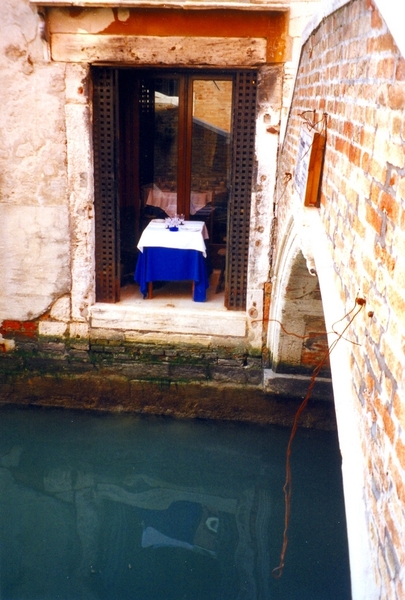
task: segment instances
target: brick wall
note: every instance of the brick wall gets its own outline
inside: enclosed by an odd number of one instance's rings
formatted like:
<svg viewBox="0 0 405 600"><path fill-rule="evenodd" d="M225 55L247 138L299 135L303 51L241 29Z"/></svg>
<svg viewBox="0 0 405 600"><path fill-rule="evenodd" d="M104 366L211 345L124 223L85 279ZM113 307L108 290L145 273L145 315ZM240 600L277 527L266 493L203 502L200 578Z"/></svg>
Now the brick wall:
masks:
<svg viewBox="0 0 405 600"><path fill-rule="evenodd" d="M354 321L347 334L352 342L349 346L351 372L340 373L340 377L351 378L352 397L343 401L353 403L353 412L358 423L363 466L364 504L372 562L371 566L377 592L364 592L363 598L405 598L405 385L404 381L405 319L405 61L372 0L354 0L328 15L309 36L303 47L286 134L280 154L277 191L278 209L277 247L282 248L282 238L294 211L294 184L285 174L294 173L301 127L305 124L301 113L315 111L315 122L327 112L327 141L320 197L320 208L306 210L318 211L334 270L335 291L341 305L347 312L353 307L356 297L364 297L367 302L362 315Z"/></svg>

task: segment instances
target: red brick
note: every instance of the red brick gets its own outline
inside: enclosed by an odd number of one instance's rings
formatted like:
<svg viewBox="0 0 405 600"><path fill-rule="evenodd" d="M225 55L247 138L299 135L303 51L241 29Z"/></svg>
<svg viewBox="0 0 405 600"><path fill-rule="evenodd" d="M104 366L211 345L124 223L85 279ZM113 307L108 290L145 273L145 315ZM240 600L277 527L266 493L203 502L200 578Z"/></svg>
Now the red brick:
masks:
<svg viewBox="0 0 405 600"><path fill-rule="evenodd" d="M347 154L348 153L349 143L345 140L340 137L338 137L336 138L335 147L338 152L339 152L343 154Z"/></svg>
<svg viewBox="0 0 405 600"><path fill-rule="evenodd" d="M405 84L398 84L389 86L388 91L388 99L389 107L395 110L401 110L405 109Z"/></svg>
<svg viewBox="0 0 405 600"><path fill-rule="evenodd" d="M402 468L403 469L405 470L405 444L400 440L402 439L398 439L395 447L396 453Z"/></svg>
<svg viewBox="0 0 405 600"><path fill-rule="evenodd" d="M397 201L388 193L383 191L380 196L379 201L379 206L380 210L385 211L388 217L393 221L397 222L399 214L399 207Z"/></svg>
<svg viewBox="0 0 405 600"><path fill-rule="evenodd" d="M389 273L392 273L395 267L396 259L384 248L380 244L376 244L374 248L374 254L377 260L381 262L386 268Z"/></svg>
<svg viewBox="0 0 405 600"><path fill-rule="evenodd" d="M397 81L405 81L405 60L403 57L399 57L397 65L395 77Z"/></svg>
<svg viewBox="0 0 405 600"><path fill-rule="evenodd" d="M380 15L379 11L374 9L372 12L371 17L371 27L375 29L380 29L383 27L383 23L384 23Z"/></svg>
<svg viewBox="0 0 405 600"><path fill-rule="evenodd" d="M374 86L376 91L375 94L376 99L377 97L377 102L384 108L388 107L389 103L389 85L388 83L384 83L379 85Z"/></svg>
<svg viewBox="0 0 405 600"><path fill-rule="evenodd" d="M358 235L362 240L365 236L365 227L363 223L360 220L356 214L353 219L353 223L352 225L354 230Z"/></svg>
<svg viewBox="0 0 405 600"><path fill-rule="evenodd" d="M369 174L378 182L385 185L387 174L387 169L386 164L382 164L376 160L372 157L370 161Z"/></svg>
<svg viewBox="0 0 405 600"><path fill-rule="evenodd" d="M354 128L353 123L349 121L345 121L343 127L343 135L349 138L350 140L353 136Z"/></svg>
<svg viewBox="0 0 405 600"><path fill-rule="evenodd" d="M389 58L385 58L379 61L377 66L377 70L376 75L378 79L392 79L394 75L395 69L395 59L391 57Z"/></svg>
<svg viewBox="0 0 405 600"><path fill-rule="evenodd" d="M4 320L0 329L0 333L6 337L14 336L35 337L37 334L37 323L30 321Z"/></svg>
<svg viewBox="0 0 405 600"><path fill-rule="evenodd" d="M388 184L390 188L391 188L395 191L397 187L398 178L398 174L396 171L392 171L391 174Z"/></svg>
<svg viewBox="0 0 405 600"><path fill-rule="evenodd" d="M401 536L396 525L393 520L390 509L390 502L386 502L384 509L384 518L387 524L388 529L390 536L395 548L399 550L402 545L401 540ZM385 480L384 473L384 469L382 475ZM385 491L389 491L386 486Z"/></svg>
<svg viewBox="0 0 405 600"><path fill-rule="evenodd" d="M369 169L370 158L370 154L367 152L363 152L361 156L361 160L360 165L362 169L365 173L367 173Z"/></svg>
<svg viewBox="0 0 405 600"><path fill-rule="evenodd" d="M392 445L394 443L395 433L395 425L387 408L381 401L379 397L376 397L374 400L375 407L383 422L384 427L384 431L387 435Z"/></svg>
<svg viewBox="0 0 405 600"><path fill-rule="evenodd" d="M397 392L395 392L393 403L393 407L394 413L400 424L403 430L405 431L405 403L403 399L401 398Z"/></svg>
<svg viewBox="0 0 405 600"><path fill-rule="evenodd" d="M375 230L379 235L381 233L382 219L381 217L371 205L367 204L366 203L365 209L366 215L365 213L366 220Z"/></svg>
<svg viewBox="0 0 405 600"><path fill-rule="evenodd" d="M369 276L372 281L375 280L376 276L376 266L374 261L371 261L369 257L363 254L362 259L362 263L364 268L366 272Z"/></svg>
<svg viewBox="0 0 405 600"><path fill-rule="evenodd" d="M355 146L352 144L350 144L349 149L349 155L348 155L350 162L356 166L360 166L361 160L361 150L359 147Z"/></svg>
<svg viewBox="0 0 405 600"><path fill-rule="evenodd" d="M23 321L21 325L21 332L28 336L31 336L36 335L38 327L37 323L32 321Z"/></svg>
<svg viewBox="0 0 405 600"><path fill-rule="evenodd" d="M390 127L391 135L395 138L400 138L401 136L402 129L405 124L405 121L401 112L399 116L398 114L393 114L391 121Z"/></svg>
<svg viewBox="0 0 405 600"><path fill-rule="evenodd" d="M375 206L378 206L379 198L380 198L381 190L380 186L378 185L373 181L371 184L370 189L369 199L372 201Z"/></svg>
<svg viewBox="0 0 405 600"><path fill-rule="evenodd" d="M397 167L401 169L405 166L405 149L404 145L392 142L387 144L385 150L386 157L386 161Z"/></svg>
<svg viewBox="0 0 405 600"><path fill-rule="evenodd" d="M387 297L389 302L399 321L405 326L405 299L401 293L397 289L397 288L391 285L388 285L387 292Z"/></svg>
<svg viewBox="0 0 405 600"><path fill-rule="evenodd" d="M403 477L399 472L397 466L392 462L391 458L388 467L390 473L396 489L398 500L405 505L405 481Z"/></svg>
<svg viewBox="0 0 405 600"><path fill-rule="evenodd" d="M375 134L374 130L373 132L364 129L361 131L360 138L360 145L366 150L372 151L374 146Z"/></svg>
<svg viewBox="0 0 405 600"><path fill-rule="evenodd" d="M399 194L402 199L405 199L405 177L401 177L400 181L398 183L398 190Z"/></svg>
<svg viewBox="0 0 405 600"><path fill-rule="evenodd" d="M9 332L13 332L22 330L21 329L22 323L21 321L11 320L4 320L2 324L2 330Z"/></svg>
<svg viewBox="0 0 405 600"><path fill-rule="evenodd" d="M401 581L402 580L398 577L395 582L396 596L398 598L405 598L405 582ZM404 564L403 561L402 564Z"/></svg>
<svg viewBox="0 0 405 600"><path fill-rule="evenodd" d="M365 121L368 125L369 127L373 127L375 126L376 118L376 111L375 106L366 106L365 109ZM373 136L374 138L374 133Z"/></svg>
<svg viewBox="0 0 405 600"><path fill-rule="evenodd" d="M390 33L386 33L378 37L369 39L367 45L367 53L370 54L374 52L383 52L390 51L397 52L397 48L392 37Z"/></svg>

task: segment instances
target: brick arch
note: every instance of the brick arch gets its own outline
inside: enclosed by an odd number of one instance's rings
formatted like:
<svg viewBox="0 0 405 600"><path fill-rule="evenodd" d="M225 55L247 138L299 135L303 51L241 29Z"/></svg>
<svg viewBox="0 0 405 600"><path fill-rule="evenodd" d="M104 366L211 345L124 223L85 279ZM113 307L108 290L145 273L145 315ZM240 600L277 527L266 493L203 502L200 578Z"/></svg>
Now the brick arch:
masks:
<svg viewBox="0 0 405 600"><path fill-rule="evenodd" d="M268 345L271 367L274 372L306 375L311 374L327 351L327 337L325 333L325 322L318 278L311 262L306 259L301 248L301 240L293 225L291 225L282 243L274 275L271 307L268 334ZM330 376L329 360L321 371L321 375Z"/></svg>

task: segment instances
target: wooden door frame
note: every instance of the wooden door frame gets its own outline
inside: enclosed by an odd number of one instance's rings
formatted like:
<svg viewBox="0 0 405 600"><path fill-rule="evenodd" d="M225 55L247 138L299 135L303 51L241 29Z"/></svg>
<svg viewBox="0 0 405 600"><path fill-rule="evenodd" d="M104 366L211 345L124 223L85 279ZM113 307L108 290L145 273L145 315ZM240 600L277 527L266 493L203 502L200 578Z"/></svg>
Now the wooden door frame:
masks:
<svg viewBox="0 0 405 600"><path fill-rule="evenodd" d="M119 302L120 280L120 240L118 183L119 177L118 129L119 125L118 102L118 67L93 67L93 130L96 230L96 302ZM246 306L249 247L251 194L254 177L257 69L229 70L219 69L207 70L200 73L186 68L184 74L190 75L204 76L210 78L215 74L233 74L233 100L231 173L231 186L228 211L225 300L225 306L231 310L245 310ZM182 202L191 188L191 152L184 156L191 147L192 128L183 121L182 125L186 143L181 149L182 156L189 171L184 178L178 171L178 181L182 186ZM141 68L138 73L183 73L172 69L161 70ZM187 94L185 106L189 114L192 107L192 94ZM109 128L102 121L108 112ZM106 97L100 103L100 94ZM108 147L108 151L103 153L103 147ZM182 119L188 118L186 113Z"/></svg>

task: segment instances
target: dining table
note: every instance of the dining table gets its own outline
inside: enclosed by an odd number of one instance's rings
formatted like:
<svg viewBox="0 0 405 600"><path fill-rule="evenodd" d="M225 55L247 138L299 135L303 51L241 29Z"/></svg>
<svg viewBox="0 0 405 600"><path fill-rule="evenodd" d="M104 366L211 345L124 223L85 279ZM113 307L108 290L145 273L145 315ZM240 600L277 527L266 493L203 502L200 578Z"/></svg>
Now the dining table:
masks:
<svg viewBox="0 0 405 600"><path fill-rule="evenodd" d="M160 281L193 281L192 296L195 302L206 302L206 294L209 284L206 259L207 254L205 241L209 238L207 228L204 221L185 221L174 231L170 230L164 219L153 219L144 230L137 245L139 251L134 278L140 286L140 290L144 298L153 298L153 282Z"/></svg>

